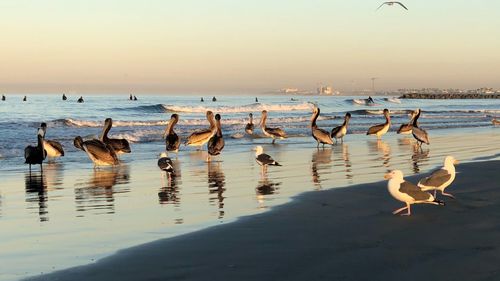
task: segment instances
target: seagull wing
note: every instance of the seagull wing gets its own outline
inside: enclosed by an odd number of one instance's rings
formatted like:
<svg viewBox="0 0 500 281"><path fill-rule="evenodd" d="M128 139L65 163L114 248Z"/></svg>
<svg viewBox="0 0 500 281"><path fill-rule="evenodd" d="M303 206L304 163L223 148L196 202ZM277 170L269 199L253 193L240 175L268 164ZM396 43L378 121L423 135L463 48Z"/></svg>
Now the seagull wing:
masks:
<svg viewBox="0 0 500 281"><path fill-rule="evenodd" d="M388 2L385 2L381 4L376 10L380 9L381 7L387 3Z"/></svg>
<svg viewBox="0 0 500 281"><path fill-rule="evenodd" d="M405 9L408 10L408 9L405 5L400 2L393 2L399 4L401 6Z"/></svg>

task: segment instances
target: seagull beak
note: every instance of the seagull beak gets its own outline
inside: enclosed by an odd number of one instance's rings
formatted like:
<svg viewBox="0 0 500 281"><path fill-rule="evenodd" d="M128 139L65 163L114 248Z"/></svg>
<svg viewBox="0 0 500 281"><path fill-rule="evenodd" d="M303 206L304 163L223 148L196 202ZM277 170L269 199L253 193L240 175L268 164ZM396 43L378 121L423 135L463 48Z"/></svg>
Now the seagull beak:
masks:
<svg viewBox="0 0 500 281"><path fill-rule="evenodd" d="M392 178L390 177L392 177L390 173L386 173L384 176L384 179L388 180Z"/></svg>

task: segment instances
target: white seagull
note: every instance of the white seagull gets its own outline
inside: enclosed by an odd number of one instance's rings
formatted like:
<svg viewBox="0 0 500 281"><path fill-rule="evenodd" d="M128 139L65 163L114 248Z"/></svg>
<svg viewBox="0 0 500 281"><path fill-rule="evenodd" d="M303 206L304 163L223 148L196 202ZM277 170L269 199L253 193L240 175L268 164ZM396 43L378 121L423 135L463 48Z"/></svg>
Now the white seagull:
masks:
<svg viewBox="0 0 500 281"><path fill-rule="evenodd" d="M411 216L411 205L414 204L422 203L438 205L444 205L446 204L442 201L437 200L434 196L427 192L423 191L412 183L404 180L403 172L399 170L394 170L384 175L384 179L388 179L388 185L387 185L389 193L396 199L405 203L406 203L406 206L399 209L393 211L393 214L397 214L406 209L407 213L401 215L403 216Z"/></svg>
<svg viewBox="0 0 500 281"><path fill-rule="evenodd" d="M460 163L452 156L446 156L444 160L444 166L440 169L435 171L429 176L419 181L418 186L424 191L430 190L434 190L434 196L436 196L436 190L440 190L442 195L454 198L453 194L445 193L444 189L448 187L454 181L456 174L454 165Z"/></svg>
<svg viewBox="0 0 500 281"><path fill-rule="evenodd" d="M256 150L255 156L256 154L256 161L262 168L262 170L263 174L266 170L267 172L267 167L268 165L275 166L282 166L282 165L275 161L270 155L263 153L263 148L262 146L258 146L254 149Z"/></svg>
<svg viewBox="0 0 500 281"><path fill-rule="evenodd" d="M404 9L408 10L408 9L405 5L400 2L396 1L385 1L387 2L383 2L377 9L377 10L381 8L384 5L393 6L391 5L397 4L404 8Z"/></svg>

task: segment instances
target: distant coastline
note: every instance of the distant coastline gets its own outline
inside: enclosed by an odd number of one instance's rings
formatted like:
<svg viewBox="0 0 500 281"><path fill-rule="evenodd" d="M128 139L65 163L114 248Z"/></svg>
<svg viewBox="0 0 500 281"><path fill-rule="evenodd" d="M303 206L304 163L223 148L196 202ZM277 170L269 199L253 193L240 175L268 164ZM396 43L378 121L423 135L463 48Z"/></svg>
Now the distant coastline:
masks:
<svg viewBox="0 0 500 281"><path fill-rule="evenodd" d="M500 99L500 93L487 94L477 93L406 93L398 97L404 99Z"/></svg>

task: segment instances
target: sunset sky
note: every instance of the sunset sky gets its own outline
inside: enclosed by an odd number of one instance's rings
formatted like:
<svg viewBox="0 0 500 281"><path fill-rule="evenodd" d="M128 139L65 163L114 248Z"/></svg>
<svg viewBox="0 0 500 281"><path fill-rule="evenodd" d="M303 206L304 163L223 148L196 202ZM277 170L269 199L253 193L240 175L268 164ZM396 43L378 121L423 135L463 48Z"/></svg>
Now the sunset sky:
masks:
<svg viewBox="0 0 500 281"><path fill-rule="evenodd" d="M404 1L410 11L394 6L374 11L382 1L354 0L343 1L329 0L198 0L145 1L117 0L48 0L44 1L12 0L0 0L0 92L52 92L70 91L93 92L133 92L169 93L211 91L234 92L265 91L288 87L311 89L321 82L344 91L370 88L370 77L380 77L376 84L378 89L396 89L400 87L442 87L475 88L487 86L500 88L500 16L500 1L441 0L437 1L412 0Z"/></svg>

